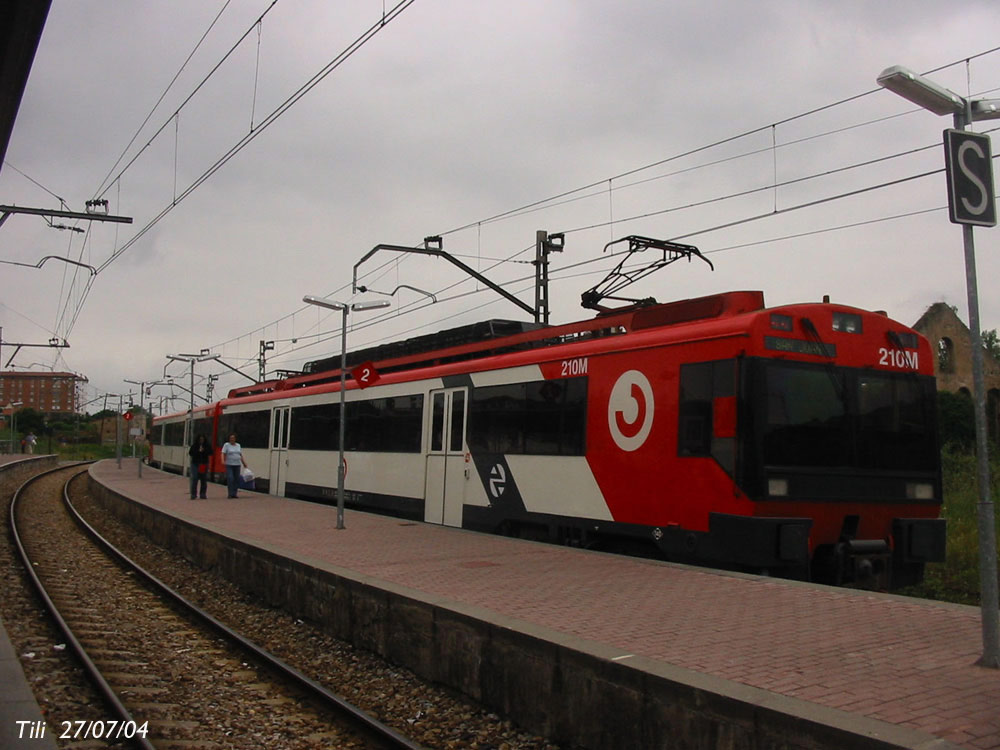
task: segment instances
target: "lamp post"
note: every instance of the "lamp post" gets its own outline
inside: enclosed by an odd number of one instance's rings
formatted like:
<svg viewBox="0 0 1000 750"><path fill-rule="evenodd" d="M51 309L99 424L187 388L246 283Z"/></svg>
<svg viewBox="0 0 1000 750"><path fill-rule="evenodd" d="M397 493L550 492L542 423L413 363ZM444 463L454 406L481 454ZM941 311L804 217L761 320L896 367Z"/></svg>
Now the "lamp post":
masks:
<svg viewBox="0 0 1000 750"><path fill-rule="evenodd" d="M993 502L991 498L985 396L983 345L981 336L973 232L973 224L988 225L988 222L969 219L956 219L956 210L952 205L952 221L962 223L970 329L972 338L978 487L978 521L982 622L983 654L977 664L1000 669L1000 626L998 608L997 555ZM894 66L884 70L877 78L879 85L937 115L953 115L955 130L964 131L971 122L1000 118L1000 100L968 99L901 66ZM976 179L983 206L993 207L991 163L987 157L988 183ZM955 185L955 176L949 174L949 183ZM950 203L955 191L949 186ZM966 171L968 167L962 163L961 170ZM946 145L950 134L945 131Z"/></svg>
<svg viewBox="0 0 1000 750"><path fill-rule="evenodd" d="M202 349L199 354L189 354L167 355L168 360L184 362L190 364L190 387L189 391L190 397L188 416L186 427L186 437L188 441L194 440L191 434L193 427L194 389L194 368L195 364L200 362L218 359L221 356L217 354L211 354L208 349ZM187 463L187 457L183 460ZM190 466L188 470L190 473Z"/></svg>
<svg viewBox="0 0 1000 750"><path fill-rule="evenodd" d="M337 503L337 529L344 529L344 495L345 473L344 455L346 411L345 403L346 377L346 340L347 318L350 311L358 312L373 309L389 307L391 302L383 301L363 302L348 304L307 295L302 298L305 303L342 312L340 387L339 433L339 449Z"/></svg>

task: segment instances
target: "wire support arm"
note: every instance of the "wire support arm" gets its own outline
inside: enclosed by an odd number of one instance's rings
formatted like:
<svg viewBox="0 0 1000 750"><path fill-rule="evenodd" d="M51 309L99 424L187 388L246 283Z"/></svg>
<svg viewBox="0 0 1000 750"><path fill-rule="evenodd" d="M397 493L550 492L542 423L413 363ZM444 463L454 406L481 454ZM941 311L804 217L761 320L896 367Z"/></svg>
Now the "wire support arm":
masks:
<svg viewBox="0 0 1000 750"><path fill-rule="evenodd" d="M414 247L389 244L380 244L375 246L360 260L354 265L352 285L352 291L356 293L360 290L357 281L358 267L380 251L388 251L419 254L442 258L460 269L470 276L499 294L503 297L531 315L535 317L536 310L478 272L442 249L440 237L430 237L425 240L425 247Z"/></svg>
<svg viewBox="0 0 1000 750"><path fill-rule="evenodd" d="M132 224L132 217L113 215L91 211L82 212L24 207L9 205L0 205L0 225L11 214L24 214L75 219L89 221L97 221Z"/></svg>
<svg viewBox="0 0 1000 750"><path fill-rule="evenodd" d="M41 268L48 260L52 259L79 266L88 269L90 272L91 276L96 276L97 270L93 266L84 263L60 256L49 255L42 258L37 262L33 264L14 261L0 260L0 263L32 268Z"/></svg>
<svg viewBox="0 0 1000 750"><path fill-rule="evenodd" d="M252 382L252 383L257 384L260 382L251 376L237 368L229 364L220 358L216 357L215 361L232 371L246 378Z"/></svg>

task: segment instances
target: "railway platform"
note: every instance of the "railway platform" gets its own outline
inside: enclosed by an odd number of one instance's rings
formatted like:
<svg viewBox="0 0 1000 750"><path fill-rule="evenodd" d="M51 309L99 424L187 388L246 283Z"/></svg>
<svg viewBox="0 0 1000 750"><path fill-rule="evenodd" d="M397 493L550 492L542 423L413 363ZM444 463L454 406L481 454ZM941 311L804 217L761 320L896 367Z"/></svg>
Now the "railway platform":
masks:
<svg viewBox="0 0 1000 750"><path fill-rule="evenodd" d="M587 747L743 747L1000 748L1000 671L975 666L982 644L978 608L717 571L485 535L349 510L345 530L337 530L335 507L248 492L231 501L221 485L209 485L208 500L190 501L186 479L144 467L139 479L134 461L104 461L90 467L91 485L127 521L172 544L194 561L232 575L283 606L299 604L302 616L328 621L332 630L437 682L443 682L508 715L527 729ZM301 603L293 592L300 588L315 597Z"/></svg>

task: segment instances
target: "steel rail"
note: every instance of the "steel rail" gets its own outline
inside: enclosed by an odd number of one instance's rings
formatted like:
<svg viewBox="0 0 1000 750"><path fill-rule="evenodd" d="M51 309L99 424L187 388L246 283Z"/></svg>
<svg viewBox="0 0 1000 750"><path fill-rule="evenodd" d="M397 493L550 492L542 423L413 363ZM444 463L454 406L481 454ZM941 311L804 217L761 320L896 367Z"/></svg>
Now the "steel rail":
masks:
<svg viewBox="0 0 1000 750"><path fill-rule="evenodd" d="M16 508L23 492L33 483L48 475L60 471L65 471L68 467L57 467L30 478L20 485L12 497L9 508L9 517L11 532L26 572L47 609L94 685L98 690L116 717L124 723L135 723L135 719L121 701L87 653L54 603L40 578L36 573L18 531L16 517ZM141 750L156 750L154 745L144 738L139 736L125 739Z"/></svg>
<svg viewBox="0 0 1000 750"><path fill-rule="evenodd" d="M126 567L142 578L154 589L209 626L226 639L247 651L256 659L308 693L320 703L347 717L372 738L393 748L404 750L425 750L425 748L385 725L276 656L266 651L207 612L191 602L178 592L146 570L118 549L87 522L78 512L69 498L69 481L64 488L64 503L73 518L95 542Z"/></svg>

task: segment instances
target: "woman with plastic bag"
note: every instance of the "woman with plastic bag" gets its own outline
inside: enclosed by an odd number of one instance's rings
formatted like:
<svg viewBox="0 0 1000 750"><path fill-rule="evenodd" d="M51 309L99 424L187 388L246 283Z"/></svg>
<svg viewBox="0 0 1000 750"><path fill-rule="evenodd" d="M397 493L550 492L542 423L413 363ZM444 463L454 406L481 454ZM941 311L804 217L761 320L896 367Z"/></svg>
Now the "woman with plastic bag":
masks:
<svg viewBox="0 0 1000 750"><path fill-rule="evenodd" d="M228 495L229 498L238 498L237 492L239 487L241 475L241 467L249 469L242 455L242 449L240 445L236 440L236 434L231 434L227 442L222 446L222 455L227 477Z"/></svg>

